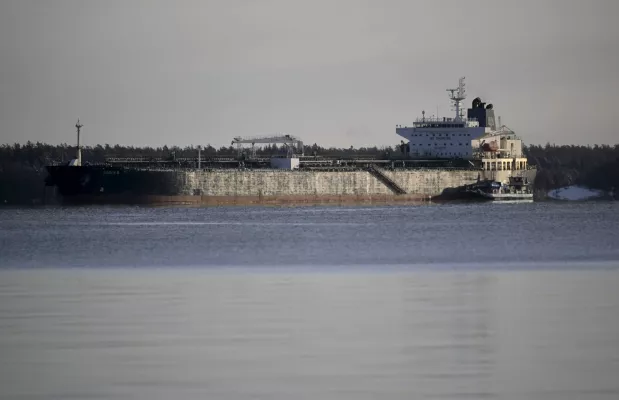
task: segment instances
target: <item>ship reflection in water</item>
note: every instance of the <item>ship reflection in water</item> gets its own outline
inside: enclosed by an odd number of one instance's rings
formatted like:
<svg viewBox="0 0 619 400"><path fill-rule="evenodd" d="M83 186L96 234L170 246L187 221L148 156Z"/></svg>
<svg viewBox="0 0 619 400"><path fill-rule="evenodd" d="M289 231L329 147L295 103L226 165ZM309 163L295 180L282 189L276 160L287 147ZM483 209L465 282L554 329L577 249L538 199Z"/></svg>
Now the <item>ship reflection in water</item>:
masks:
<svg viewBox="0 0 619 400"><path fill-rule="evenodd" d="M249 208L92 208L0 210L0 237L2 249L0 284L0 399L96 398L166 399L170 398L273 399L403 399L426 398L455 399L615 399L619 397L619 237L614 234L619 216L617 203L531 204L480 206Z"/></svg>

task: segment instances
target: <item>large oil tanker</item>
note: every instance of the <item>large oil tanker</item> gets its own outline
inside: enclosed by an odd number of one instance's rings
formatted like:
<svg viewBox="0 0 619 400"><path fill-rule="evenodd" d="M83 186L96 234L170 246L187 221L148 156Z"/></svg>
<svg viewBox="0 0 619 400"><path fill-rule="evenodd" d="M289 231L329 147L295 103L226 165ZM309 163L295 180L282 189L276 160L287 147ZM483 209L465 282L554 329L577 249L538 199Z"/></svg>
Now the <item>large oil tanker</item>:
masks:
<svg viewBox="0 0 619 400"><path fill-rule="evenodd" d="M466 98L464 77L456 89L448 89L455 112L453 117L426 117L425 112L409 126L396 125L395 133L403 138L400 154L386 159L338 159L303 155L303 141L290 135L250 138L235 137L233 142L239 149L238 158L203 158L156 160L150 159L109 159L98 165L82 163L80 139L81 123L76 124L78 137L77 158L66 164L47 166L48 175L46 183L63 203L108 204L240 204L352 202L413 202L461 198L500 199L509 194L506 198L529 198L536 171L528 165L521 138L506 126L496 123L494 106L475 97L465 116L462 101ZM287 154L267 158L255 157L255 146L267 143L284 144L288 150Z"/></svg>

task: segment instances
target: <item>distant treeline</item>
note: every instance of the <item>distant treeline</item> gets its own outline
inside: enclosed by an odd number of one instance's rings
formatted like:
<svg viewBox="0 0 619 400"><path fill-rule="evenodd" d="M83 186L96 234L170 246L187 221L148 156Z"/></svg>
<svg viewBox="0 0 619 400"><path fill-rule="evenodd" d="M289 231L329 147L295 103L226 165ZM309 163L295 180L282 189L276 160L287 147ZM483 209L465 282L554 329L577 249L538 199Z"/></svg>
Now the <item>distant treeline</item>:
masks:
<svg viewBox="0 0 619 400"><path fill-rule="evenodd" d="M198 146L180 147L176 146L150 147L136 147L104 144L106 145L86 146L82 148L82 154L83 160L93 163L100 163L109 158L128 158L141 157L158 159L185 158L198 157ZM76 147L65 144L55 145L29 142L25 144L0 145L0 160L36 168L50 163L67 161L76 158ZM309 146L304 146L304 154L309 155L315 154L327 157L336 156L340 157L353 156L387 156L401 151L400 145L383 147L339 148L325 148L316 144ZM234 146L216 148L209 145L201 146L201 154L203 158L216 157L237 157L238 149ZM256 148L256 154L266 156L277 154L286 154L286 147L273 144ZM246 145L243 150L250 151Z"/></svg>
<svg viewBox="0 0 619 400"><path fill-rule="evenodd" d="M606 191L614 190L619 192L619 144L612 146L604 145L584 146L564 145L558 146L548 144L544 146L530 145L524 149L531 165L535 165L538 170L535 185L539 191L546 191L555 188L572 185L581 185Z"/></svg>
<svg viewBox="0 0 619 400"><path fill-rule="evenodd" d="M536 187L543 192L553 188L574 184L578 184L604 190L619 189L619 144L614 146L603 145L585 146L564 145L558 146L548 144L544 146L531 145L524 148L530 164L537 166L539 172L536 181ZM30 203L42 200L44 192L43 182L46 175L44 166L54 162L68 162L76 156L76 147L65 144L55 145L29 142L25 144L0 145L0 202L13 203ZM198 150L197 146L179 147L156 147L111 146L106 144L82 148L82 157L85 162L99 163L113 157L124 158L137 157L160 158L188 158L197 157ZM304 148L305 154L329 157L390 157L401 154L401 145L360 148L326 148L315 144ZM216 148L210 145L202 146L202 157L237 157L237 150L234 146ZM257 148L256 154L266 156L277 154L285 154L286 150L284 146L271 145Z"/></svg>

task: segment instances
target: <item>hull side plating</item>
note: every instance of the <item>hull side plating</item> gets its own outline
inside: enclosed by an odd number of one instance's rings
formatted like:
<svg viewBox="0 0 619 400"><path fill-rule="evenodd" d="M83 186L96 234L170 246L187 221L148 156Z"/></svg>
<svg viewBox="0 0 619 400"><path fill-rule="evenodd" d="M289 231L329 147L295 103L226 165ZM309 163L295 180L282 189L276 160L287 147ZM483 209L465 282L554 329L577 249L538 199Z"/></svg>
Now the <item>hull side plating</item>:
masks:
<svg viewBox="0 0 619 400"><path fill-rule="evenodd" d="M449 190L487 178L486 172L477 170L458 170L428 169L381 171L405 193L396 192L392 187L368 171L331 171L325 172L309 171L251 170L147 170L102 166L52 166L48 168L49 174L47 185L56 186L61 202L69 204L195 204L210 205L233 204L253 204L390 203L419 202L431 200L450 199Z"/></svg>

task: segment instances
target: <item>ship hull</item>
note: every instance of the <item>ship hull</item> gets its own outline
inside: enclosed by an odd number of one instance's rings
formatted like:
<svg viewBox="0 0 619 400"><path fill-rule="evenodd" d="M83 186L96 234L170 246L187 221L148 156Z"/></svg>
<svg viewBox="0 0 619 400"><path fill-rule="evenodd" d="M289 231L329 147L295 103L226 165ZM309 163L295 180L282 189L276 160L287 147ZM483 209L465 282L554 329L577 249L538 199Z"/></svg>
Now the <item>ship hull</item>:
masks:
<svg viewBox="0 0 619 400"><path fill-rule="evenodd" d="M68 205L229 205L251 205L255 204L270 205L305 204L416 204L428 201L430 196L422 194L412 194L398 195L376 191L376 193L339 193L328 188L322 188L323 194L316 190L311 193L291 187L279 188L277 195L272 193L261 194L262 190L242 189L243 184L236 179L232 185L221 180L221 175L236 174L234 170L213 171L211 182L198 188L187 181L187 177L201 172L185 170L144 170L105 166L49 166L46 186L56 187L57 202ZM276 183L277 178L266 178L262 180L270 180ZM253 172L244 172L245 176ZM206 193L204 192L221 192L225 193ZM204 176L210 172L203 171Z"/></svg>
<svg viewBox="0 0 619 400"><path fill-rule="evenodd" d="M189 205L316 204L416 204L430 201L479 200L464 195L455 189L480 179L480 170L409 170L369 172L365 170L320 172L316 171L247 170L230 169L212 170L178 169L142 169L107 166L49 166L48 170L49 176L45 184L55 187L57 198L62 204Z"/></svg>
<svg viewBox="0 0 619 400"><path fill-rule="evenodd" d="M121 167L101 166L86 166L78 167L62 165L63 166L47 166L48 176L46 185L57 187L58 193L64 199L81 198L106 198L154 195L172 196L178 194L178 186L174 174L167 173L170 171L156 171L133 169L126 169Z"/></svg>

